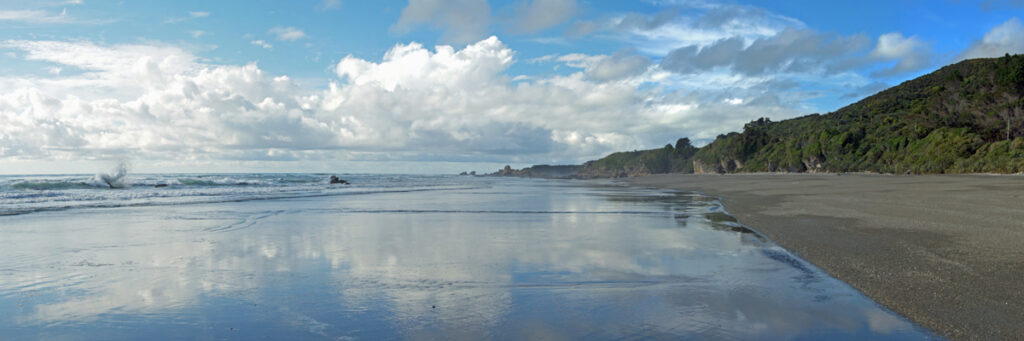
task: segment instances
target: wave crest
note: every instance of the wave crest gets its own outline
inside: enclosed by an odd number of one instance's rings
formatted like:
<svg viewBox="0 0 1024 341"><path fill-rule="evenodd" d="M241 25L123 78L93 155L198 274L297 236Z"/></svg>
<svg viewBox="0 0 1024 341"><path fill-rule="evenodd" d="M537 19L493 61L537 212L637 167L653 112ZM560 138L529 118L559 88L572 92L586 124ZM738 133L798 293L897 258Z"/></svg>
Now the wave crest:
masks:
<svg viewBox="0 0 1024 341"><path fill-rule="evenodd" d="M127 176L129 167L127 162L121 161L112 172L108 174L98 173L94 175L89 184L94 186L114 188L130 188L131 184L127 180L126 176Z"/></svg>

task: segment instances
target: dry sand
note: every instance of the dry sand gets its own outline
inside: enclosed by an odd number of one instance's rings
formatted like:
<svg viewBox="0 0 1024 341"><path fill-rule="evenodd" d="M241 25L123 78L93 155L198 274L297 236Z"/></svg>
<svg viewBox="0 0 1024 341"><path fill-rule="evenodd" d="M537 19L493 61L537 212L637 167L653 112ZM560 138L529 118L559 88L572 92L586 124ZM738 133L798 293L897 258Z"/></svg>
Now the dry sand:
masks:
<svg viewBox="0 0 1024 341"><path fill-rule="evenodd" d="M1024 340L1024 176L996 176L980 175L958 176L818 175L810 174L690 175L672 174L630 178L628 182L641 186L694 191L720 198L728 211L745 224L763 233L778 243L866 294L881 304L942 335L957 340Z"/></svg>

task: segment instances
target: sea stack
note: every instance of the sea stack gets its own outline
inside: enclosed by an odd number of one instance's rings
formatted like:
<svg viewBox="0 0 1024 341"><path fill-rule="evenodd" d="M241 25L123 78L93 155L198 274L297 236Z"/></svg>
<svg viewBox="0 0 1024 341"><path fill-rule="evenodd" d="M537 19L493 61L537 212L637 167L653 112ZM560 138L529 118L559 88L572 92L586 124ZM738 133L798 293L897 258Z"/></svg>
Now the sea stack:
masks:
<svg viewBox="0 0 1024 341"><path fill-rule="evenodd" d="M349 182L343 179L341 179L334 175L331 175L330 178L330 184L342 184L347 185L350 183Z"/></svg>

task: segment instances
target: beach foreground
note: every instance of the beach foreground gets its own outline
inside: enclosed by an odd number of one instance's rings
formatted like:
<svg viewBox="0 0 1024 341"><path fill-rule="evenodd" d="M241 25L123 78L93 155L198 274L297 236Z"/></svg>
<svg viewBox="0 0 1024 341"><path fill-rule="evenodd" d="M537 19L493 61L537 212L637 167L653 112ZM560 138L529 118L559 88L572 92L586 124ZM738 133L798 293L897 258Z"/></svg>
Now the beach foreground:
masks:
<svg viewBox="0 0 1024 341"><path fill-rule="evenodd" d="M763 233L778 243L897 312L952 339L1024 339L1024 326L1020 322L1024 312L1024 211L1024 176L919 176L772 174L734 175L691 175L671 174L629 178L633 185L694 191L720 198L726 209L742 223Z"/></svg>
<svg viewBox="0 0 1024 341"><path fill-rule="evenodd" d="M369 340L610 339L788 340L793 339L861 340L926 340L934 336L736 222L715 199L678 191L637 189L601 180L580 183L556 180L437 176L350 175L351 185L338 189L310 174L237 174L233 175L138 175L129 189L82 188L72 176L10 179L4 203L17 208L0 219L0 340L136 340L158 335L160 339L365 339ZM156 182L173 184L159 188L142 185Z"/></svg>

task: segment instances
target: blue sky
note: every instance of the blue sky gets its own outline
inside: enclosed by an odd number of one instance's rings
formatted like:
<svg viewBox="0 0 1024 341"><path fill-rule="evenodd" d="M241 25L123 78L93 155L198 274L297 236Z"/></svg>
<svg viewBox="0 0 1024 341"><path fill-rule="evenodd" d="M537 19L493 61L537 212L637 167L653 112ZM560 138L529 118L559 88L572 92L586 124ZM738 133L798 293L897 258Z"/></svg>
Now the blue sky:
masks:
<svg viewBox="0 0 1024 341"><path fill-rule="evenodd" d="M778 1L774 2L517 0L389 1L53 1L1 1L0 9L0 173L88 172L125 159L139 171L299 171L420 172L487 171L505 164L578 163L615 151L657 147L686 135L701 144L761 116L777 120L836 109L885 88L963 59L1024 52L1024 1Z"/></svg>

